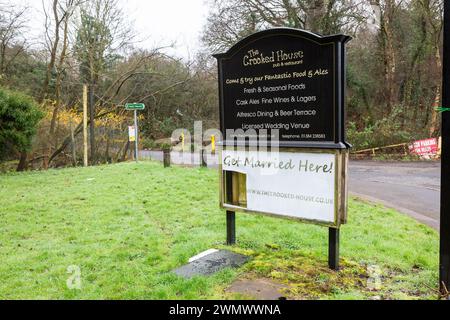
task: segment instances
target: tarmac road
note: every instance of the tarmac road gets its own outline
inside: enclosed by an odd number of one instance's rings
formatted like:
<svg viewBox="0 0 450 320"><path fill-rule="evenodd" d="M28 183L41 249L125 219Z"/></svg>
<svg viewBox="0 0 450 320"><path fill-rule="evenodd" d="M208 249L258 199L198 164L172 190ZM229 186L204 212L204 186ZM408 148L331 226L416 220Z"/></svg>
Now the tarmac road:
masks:
<svg viewBox="0 0 450 320"><path fill-rule="evenodd" d="M351 194L373 202L381 203L413 217L437 230L439 229L440 207L440 163L436 162L384 162L362 161L352 161L349 167L349 189Z"/></svg>
<svg viewBox="0 0 450 320"><path fill-rule="evenodd" d="M349 167L349 190L351 195L395 209L416 219L421 222L430 226L437 230L439 229L440 204L440 163L436 162L385 162L363 161L351 161ZM174 164L190 163L192 158L194 165L199 165L200 161L199 155L185 154L181 157L179 153L172 153L172 160ZM162 152L142 151L141 154L142 158L160 161L163 159ZM214 163L211 167L217 167Z"/></svg>

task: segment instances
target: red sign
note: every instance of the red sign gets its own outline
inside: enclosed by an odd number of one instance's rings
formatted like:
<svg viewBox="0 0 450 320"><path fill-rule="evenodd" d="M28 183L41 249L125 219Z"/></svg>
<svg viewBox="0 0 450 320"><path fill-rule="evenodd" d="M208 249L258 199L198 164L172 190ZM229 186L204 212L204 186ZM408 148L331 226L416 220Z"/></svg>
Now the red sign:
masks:
<svg viewBox="0 0 450 320"><path fill-rule="evenodd" d="M432 156L437 156L439 151L439 146L438 139L434 138L423 140L422 140L414 142L409 148L411 154L415 154L423 157Z"/></svg>

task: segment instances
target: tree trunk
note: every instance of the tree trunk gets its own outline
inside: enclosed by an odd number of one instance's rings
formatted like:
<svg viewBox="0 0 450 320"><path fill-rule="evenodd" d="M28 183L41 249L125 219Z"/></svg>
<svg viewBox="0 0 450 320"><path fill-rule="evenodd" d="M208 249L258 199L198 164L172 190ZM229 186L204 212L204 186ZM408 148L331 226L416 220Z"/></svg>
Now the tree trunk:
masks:
<svg viewBox="0 0 450 320"><path fill-rule="evenodd" d="M112 159L110 157L110 133L108 129L109 128L105 128L106 132L106 140L105 157L106 163L112 163Z"/></svg>
<svg viewBox="0 0 450 320"><path fill-rule="evenodd" d="M52 153L53 149L53 145L58 145L58 140L52 145L52 140L55 135L57 121L61 104L62 78L62 74L68 47L68 35L69 21L70 15L66 11L64 19L63 44L62 52L61 52L57 66L57 72L55 90L55 102L50 125L49 134L48 148L48 152L49 158ZM56 34L55 39L55 44L53 48L52 47L51 60L49 66L50 67L51 65L53 69L56 64L56 57L57 53L56 51L59 44L59 27L62 22L56 22L58 30L55 30ZM43 99L45 99L48 83L45 85L44 83ZM48 159L47 161L44 161L44 169L47 170L49 165ZM55 11L55 22L58 17L57 11ZM47 74L48 77L51 74Z"/></svg>
<svg viewBox="0 0 450 320"><path fill-rule="evenodd" d="M76 147L74 131L73 125L73 121L71 118L70 123L71 138L72 152L72 156L73 166L76 167L77 165Z"/></svg>
<svg viewBox="0 0 450 320"><path fill-rule="evenodd" d="M413 101L412 95L414 90L413 85L414 79L421 78L417 71L417 67L423 60L424 53L426 48L425 47L427 42L428 34L427 22L424 10L421 10L420 21L420 34L421 36L420 41L417 42L415 51L413 55L412 60L407 73L407 77L405 81L405 87L403 97L403 103L409 110L413 110L413 125L417 124L416 123L418 110L418 101Z"/></svg>
<svg viewBox="0 0 450 320"><path fill-rule="evenodd" d="M121 162L125 162L127 159L127 155L128 151L130 148L130 143L131 142L127 141L123 154L121 161Z"/></svg>
<svg viewBox="0 0 450 320"><path fill-rule="evenodd" d="M53 0L53 17L55 24L55 37L52 46L50 54L50 60L47 66L47 70L42 89L40 100L42 103L46 98L50 81L55 65L56 61L56 57L59 44L60 36L60 26L61 22L59 18L58 9L58 0Z"/></svg>
<svg viewBox="0 0 450 320"><path fill-rule="evenodd" d="M20 160L17 168L17 172L22 172L27 170L28 168L28 156L27 152L21 152L20 156Z"/></svg>
<svg viewBox="0 0 450 320"><path fill-rule="evenodd" d="M437 130L439 124L438 123L438 111L436 110L441 104L441 87L440 82L436 85L436 90L434 103L433 107L431 111L431 122L429 130L429 137L433 137ZM437 70L442 70L442 62L439 45L438 44L435 48L436 52L435 57Z"/></svg>
<svg viewBox="0 0 450 320"><path fill-rule="evenodd" d="M387 28L386 32L385 65L385 76L387 88L388 97L387 98L388 106L388 110L391 111L394 106L396 102L395 73L396 75L396 63L394 47L393 42L393 31L390 26L391 22L389 20L386 27Z"/></svg>
<svg viewBox="0 0 450 320"><path fill-rule="evenodd" d="M63 139L63 140L61 144L53 153L50 157L48 161L50 163L68 147L71 143L71 137L70 135ZM83 130L83 122L81 122L76 128L74 132L75 137L80 134ZM111 111L107 111L96 116L95 119L99 119L113 112ZM88 126L89 124L89 119L88 121Z"/></svg>
<svg viewBox="0 0 450 320"><path fill-rule="evenodd" d="M115 160L113 161L117 162L115 163L122 162L122 156L123 152L122 151L128 146L126 145L130 143L128 141L124 143L120 148L117 153L115 157ZM125 153L126 155L126 152Z"/></svg>
<svg viewBox="0 0 450 320"><path fill-rule="evenodd" d="M393 23L395 15L395 2L392 0L386 0L384 7L380 5L380 0L376 4L380 10L380 41L383 57L384 70L385 90L384 88L386 104L386 115L390 114L396 102L396 93L397 91L395 81L396 67L396 58L394 46L394 29Z"/></svg>

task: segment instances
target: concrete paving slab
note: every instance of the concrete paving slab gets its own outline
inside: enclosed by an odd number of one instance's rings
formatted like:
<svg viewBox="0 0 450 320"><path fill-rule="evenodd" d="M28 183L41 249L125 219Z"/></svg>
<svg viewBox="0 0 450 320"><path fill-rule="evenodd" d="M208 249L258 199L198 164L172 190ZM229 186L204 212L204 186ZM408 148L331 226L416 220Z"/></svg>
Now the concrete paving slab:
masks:
<svg viewBox="0 0 450 320"><path fill-rule="evenodd" d="M209 276L214 274L224 269L229 268L238 268L242 266L250 260L250 257L243 255L224 250L222 250L208 255L192 262L173 271L176 274L187 279L190 279L197 276Z"/></svg>

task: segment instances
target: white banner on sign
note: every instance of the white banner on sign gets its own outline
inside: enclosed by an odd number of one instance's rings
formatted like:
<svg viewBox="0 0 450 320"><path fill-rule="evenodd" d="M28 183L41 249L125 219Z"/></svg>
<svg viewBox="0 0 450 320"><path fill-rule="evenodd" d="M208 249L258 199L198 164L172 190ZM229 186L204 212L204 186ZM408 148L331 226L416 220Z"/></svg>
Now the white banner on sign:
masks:
<svg viewBox="0 0 450 320"><path fill-rule="evenodd" d="M291 153L287 152L271 153L251 151L243 151L223 150L222 162L223 170L245 174L247 178L247 210L257 212L297 218L301 219L331 223L335 223L336 166L336 157L334 153Z"/></svg>
<svg viewBox="0 0 450 320"><path fill-rule="evenodd" d="M129 141L131 142L135 142L136 140L136 128L133 126L129 126Z"/></svg>

